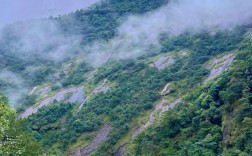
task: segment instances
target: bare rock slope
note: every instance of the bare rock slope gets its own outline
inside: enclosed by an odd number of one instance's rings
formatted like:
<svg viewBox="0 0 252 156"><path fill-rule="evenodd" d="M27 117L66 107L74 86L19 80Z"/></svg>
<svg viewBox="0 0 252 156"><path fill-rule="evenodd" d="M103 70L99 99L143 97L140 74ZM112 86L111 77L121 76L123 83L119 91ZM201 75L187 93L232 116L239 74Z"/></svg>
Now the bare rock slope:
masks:
<svg viewBox="0 0 252 156"><path fill-rule="evenodd" d="M109 134L111 130L111 125L109 124L105 124L101 129L96 135L92 141L89 145L89 146L83 149L83 151L79 146L73 154L70 154L70 156L88 156L98 147L106 141L107 137Z"/></svg>
<svg viewBox="0 0 252 156"><path fill-rule="evenodd" d="M204 83L205 83L210 80L215 78L221 74L225 71L227 70L227 69L232 63L235 57L235 55L233 54L228 54L223 56L219 58L217 58L217 57L213 59L212 64L213 65L208 65L207 68L211 70L209 75L208 76L205 80Z"/></svg>
<svg viewBox="0 0 252 156"><path fill-rule="evenodd" d="M138 136L138 134L144 130L151 125L155 123L155 114L159 109L160 111L158 115L159 116L161 116L164 112L169 110L170 109L174 108L180 101L181 103L181 99L177 99L167 105L164 104L168 102L166 99L162 99L155 107L149 115L149 119L146 123L141 125L141 126L134 130L134 131L131 138L133 139Z"/></svg>
<svg viewBox="0 0 252 156"><path fill-rule="evenodd" d="M31 107L29 108L18 117L22 118L26 118L31 115L35 113L41 108L44 106L47 106L51 104L55 101L66 101L72 103L76 102L80 103L84 101L85 101L85 99L83 95L84 89L85 88L81 86L79 87L75 87L64 89L57 93L53 96L45 99L41 102L39 104L37 107Z"/></svg>
<svg viewBox="0 0 252 156"><path fill-rule="evenodd" d="M154 66L160 70L165 68L171 64L173 64L175 62L174 58L173 58L170 56L164 57L166 56L162 56L159 58L154 62L153 61Z"/></svg>

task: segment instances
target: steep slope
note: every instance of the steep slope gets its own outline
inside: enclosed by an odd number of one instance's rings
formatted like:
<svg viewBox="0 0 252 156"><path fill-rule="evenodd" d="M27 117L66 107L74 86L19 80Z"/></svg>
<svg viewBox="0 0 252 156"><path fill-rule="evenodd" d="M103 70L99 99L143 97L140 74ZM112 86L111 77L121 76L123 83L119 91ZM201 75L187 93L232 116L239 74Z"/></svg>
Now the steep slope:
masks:
<svg viewBox="0 0 252 156"><path fill-rule="evenodd" d="M73 63L69 70L72 71L69 76L67 74L59 71L63 64L71 60L80 59L80 55L87 55L90 51L86 51L87 47L99 41L105 42L116 36L117 30L118 27L129 14L142 14L160 7L168 2L168 0L141 0L131 1L125 0L121 1L117 0L104 0L85 10L79 10L71 14L41 19L18 22L9 25L0 30L0 59L1 63L0 78L0 90L4 92L10 99L14 106L24 102L17 97L23 97L23 94L28 94L28 90L42 84L46 83L57 84L59 81L64 87L72 85L77 85L84 81L82 75L90 69L88 65L80 65L83 70L76 70L71 67L76 67L76 62ZM13 97L13 90L16 90L15 97ZM14 79L11 83L7 79ZM102 60L106 62L103 55Z"/></svg>
<svg viewBox="0 0 252 156"><path fill-rule="evenodd" d="M27 133L22 129L21 130L21 125L20 121L16 121L15 119L16 115L15 110L11 108L8 104L7 98L2 95L0 95L0 145L0 155L6 155L4 156L15 155L38 155L42 154L42 150L41 145L36 142L31 136L31 135Z"/></svg>
<svg viewBox="0 0 252 156"><path fill-rule="evenodd" d="M167 112L162 120L156 126L149 129L140 136L135 139L128 151L128 154L139 155L146 155L147 153L153 155L220 155L250 155L252 151L251 146L251 140L250 135L252 131L251 126L251 95L251 76L252 72L251 59L252 55L251 50L251 45L236 54L235 62L230 69L224 73L214 81L212 81L202 86L197 87L194 91L185 95L182 102L173 110ZM249 46L252 41L249 41Z"/></svg>
<svg viewBox="0 0 252 156"><path fill-rule="evenodd" d="M175 35L164 31L157 34L148 31L147 36L158 36L156 40L143 40L151 44L137 45L143 42L127 42L139 37L142 41L146 35L131 33L132 27L129 34L120 34L118 28L125 18L137 21L141 17L148 17L154 10L167 4L169 0L104 0L86 10L80 10L68 15L60 16L56 18L42 19L36 24L50 23L54 27L56 23L58 33L48 33L52 38L49 45L44 43L33 49L19 53L16 44L25 44L20 36L17 30L33 28L33 22L23 22L5 28L5 40L0 43L2 66L10 71L23 78L26 85L18 85L16 89L28 85L26 93L19 102L23 104L18 109L23 129L34 137L42 146L44 155L72 155L76 156L87 155L211 155L251 155L251 67L251 39L246 38L249 26L242 26L228 30L215 28L211 30L192 32L185 31ZM0 89L15 88L9 83L0 81ZM142 32L137 26L139 23L132 23L133 27ZM137 14L137 17L128 17L129 14ZM53 31L43 27L44 31ZM31 52L39 50L40 54ZM132 56L131 51L138 52ZM32 36L33 29L28 34ZM123 47L123 49L113 47ZM63 58L58 58L62 54Z"/></svg>
<svg viewBox="0 0 252 156"><path fill-rule="evenodd" d="M84 88L85 95L89 99L81 104L71 104L69 108L67 103L56 104L54 103L47 107L43 107L37 112L26 119L26 126L43 145L45 149L49 149L49 153L56 153L59 155L68 155L72 153L79 154L86 151L95 155L101 153L104 155L110 155L114 153L132 152L132 143L144 134L149 131L149 127L152 127L159 123L162 125L163 114L167 111L181 105L180 98L184 104L184 97L188 92L192 92L197 88L198 84L202 84L210 72L206 67L216 57L220 57L226 55L227 50L232 50L227 53L232 53L239 54L233 51L238 48L243 38L243 29L232 32L220 32L214 36L207 34L188 36L188 41L201 40L203 44L208 44L212 46L207 48L215 49L218 47L222 47L220 51L212 53L202 53L202 47L198 47L199 41L196 45L182 45L175 50L164 53L158 53L153 56L132 60L110 61L96 70L92 77L81 83ZM176 58L174 63L167 66L163 69L158 70L158 67L152 66L152 62L165 54ZM111 124L110 130L106 132L107 137L98 134L103 134L103 126L107 123ZM170 91L165 94L160 93L166 88L168 83ZM220 43L212 45L212 40L226 40ZM110 86L108 91L99 90L104 87ZM181 55L186 49L188 55ZM232 42L232 48L226 45ZM156 101L168 101L164 103L159 103ZM170 43L167 52L173 45ZM181 36L175 37L178 41ZM64 106L63 113L60 107ZM167 38L167 43L171 40ZM204 38L208 38L208 40L202 40ZM101 143L96 141L101 139ZM216 56L216 54L221 54L220 56Z"/></svg>

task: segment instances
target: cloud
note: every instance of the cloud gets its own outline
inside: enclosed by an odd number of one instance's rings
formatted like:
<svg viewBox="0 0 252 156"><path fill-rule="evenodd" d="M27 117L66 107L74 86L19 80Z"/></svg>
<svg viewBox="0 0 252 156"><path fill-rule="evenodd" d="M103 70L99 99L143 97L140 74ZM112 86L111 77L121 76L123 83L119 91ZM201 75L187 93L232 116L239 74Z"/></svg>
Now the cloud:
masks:
<svg viewBox="0 0 252 156"><path fill-rule="evenodd" d="M165 33L175 36L188 31L194 33L204 30L208 30L209 32L219 30L231 30L237 26L244 25L251 23L252 15L252 0L246 0L241 1L235 0L171 0L167 5L153 11L140 15L133 15L126 17L118 28L117 35L112 39L108 41L99 41L91 43L85 47L81 47L80 42L80 36L73 35L67 36L59 29L58 23L51 19L35 20L17 24L14 28L9 29L12 35L16 36L20 39L14 44L16 55L19 55L23 59L30 59L34 56L57 63L62 62L67 58L75 58L78 54L78 59L84 59L95 67L99 67L100 66L110 59L122 59L135 58L149 53L158 52L160 47L159 42L159 38L160 34ZM48 6L54 5L52 4L42 1L37 4L30 3L32 9L27 12L32 12L40 7L40 3L44 2ZM66 1L67 0L54 3L64 7L68 6ZM21 4L21 0L16 5ZM35 67L30 67L33 69L38 69ZM57 1L49 1L53 3ZM81 1L84 3L88 1ZM6 4L13 2L3 3Z"/></svg>
<svg viewBox="0 0 252 156"><path fill-rule="evenodd" d="M14 106L16 105L18 101L21 97L27 90L26 86L24 86L25 82L23 78L16 74L8 70L4 69L0 71L0 81L1 81L11 86L9 87L7 87L4 91L4 92L8 98L10 102Z"/></svg>
<svg viewBox="0 0 252 156"><path fill-rule="evenodd" d="M66 0L43 0L39 1L35 0L1 0L0 11L0 27L4 27L0 31L0 35L1 53L4 53L3 56L14 56L26 62L34 62L34 64L26 67L24 72L29 75L31 75L35 72L40 69L41 62L49 61L56 64L61 63L66 59L70 59L75 56L76 53L80 51L80 37L77 35L67 35L61 30L57 21L51 18L41 19L40 18L60 15L72 12L80 9L85 8L98 1L99 0L76 0L72 1ZM16 105L21 96L28 91L31 87L20 73L13 73L17 71L3 70L1 68L0 75L0 81L9 84L3 92L9 97L11 105ZM41 61L37 65L36 60ZM11 24L7 26L3 25ZM13 24L9 23L16 22Z"/></svg>
<svg viewBox="0 0 252 156"><path fill-rule="evenodd" d="M252 0L246 0L240 1L234 0L171 0L167 5L155 10L142 15L133 15L126 18L118 28L118 35L108 42L95 42L87 46L83 49L80 45L80 37L75 35L65 37L64 32L61 32L56 22L52 20L35 20L28 24L18 26L12 31L22 39L14 46L21 52L36 55L47 60L51 60L55 62L59 62L67 58L76 56L73 53L84 51L89 54L85 56L87 61L95 66L99 66L105 62L110 58L119 59L134 58L152 51L158 51L160 47L159 42L159 37L161 33L167 33L171 35L178 35L187 31L195 33L205 30L211 31L214 30L232 30L235 26L244 25L250 23L252 18ZM62 2L53 1L49 3L45 3L45 1L41 1L47 8L59 3L63 8L67 6L67 1L60 1ZM72 4L81 4L85 1L77 1ZM36 8L37 4L30 3ZM84 4L88 4L92 2L90 1Z"/></svg>
<svg viewBox="0 0 252 156"><path fill-rule="evenodd" d="M60 26L56 20L50 18L48 19L34 20L23 22L19 22L15 24L10 25L7 27L3 28L0 34L1 56L8 57L14 57L24 62L20 64L25 67L23 71L18 71L17 72L15 68L14 71L9 71L13 68L6 70L0 70L0 79L7 83L11 81L12 85L7 87L4 92L9 99L11 104L15 106L23 94L28 92L32 87L28 84L31 84L32 79L26 79L23 77L28 77L28 75L33 75L49 63L56 65L63 63L65 60L70 59L76 56L81 50L80 44L81 38L77 35L66 35L60 28ZM13 59L11 66L14 66L15 60ZM50 74L51 78L55 78L56 77Z"/></svg>
<svg viewBox="0 0 252 156"><path fill-rule="evenodd" d="M41 18L51 16L55 16L64 14L72 12L78 9L86 8L87 7L96 2L98 2L98 0L72 0L74 1L66 0L14 0L1 0L0 3L1 3L0 8L0 22L1 20L0 26L11 23L17 21L27 20L33 18Z"/></svg>
<svg viewBox="0 0 252 156"><path fill-rule="evenodd" d="M25 61L29 60L32 56L38 58L56 63L60 62L67 58L69 58L73 56L75 52L79 50L80 41L80 37L76 35L67 35L62 31L61 31L60 27L56 21L52 19L45 19L41 20L34 20L25 22L21 22L14 24L16 25L11 25L2 30L0 37L0 43L8 43L9 47L13 52ZM10 39L14 37L14 40Z"/></svg>
<svg viewBox="0 0 252 156"><path fill-rule="evenodd" d="M151 47L155 47L154 51L158 51L160 47L159 42L159 37L161 33L166 33L171 35L169 36L175 36L186 32L197 33L203 30L211 32L212 31L220 30L222 31L231 30L235 27L248 24L252 22L252 0L244 0L240 1L236 0L171 0L167 5L148 13L141 15L136 15L128 16L118 29L118 35L108 43L101 42L93 44L92 46L87 48L90 54L88 58L93 65L97 66L101 65L104 61L103 57L97 57L97 56L106 54L112 58L118 59L133 58L140 56L147 53Z"/></svg>

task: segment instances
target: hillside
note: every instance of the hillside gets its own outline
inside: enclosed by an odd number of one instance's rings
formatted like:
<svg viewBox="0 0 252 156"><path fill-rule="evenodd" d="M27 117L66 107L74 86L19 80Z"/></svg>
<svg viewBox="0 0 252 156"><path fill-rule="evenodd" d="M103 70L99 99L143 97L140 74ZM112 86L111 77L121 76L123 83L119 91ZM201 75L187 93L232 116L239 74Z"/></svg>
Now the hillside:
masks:
<svg viewBox="0 0 252 156"><path fill-rule="evenodd" d="M0 117L0 125L4 125L0 132L0 154L9 155L28 155L55 155L60 156L113 155L117 156L128 155L222 155L241 155L248 156L252 154L252 60L251 21L244 22L245 18L238 21L225 21L213 20L211 24L191 28L191 21L182 22L189 27L180 27L181 14L177 15L173 7L180 7L186 10L192 6L181 0L181 4L163 0L106 0L99 2L85 10L79 10L71 14L43 19L27 21L12 24L3 28L1 35L0 48L1 71L0 76L0 90L10 99L9 103L13 105L17 111L16 120L14 111L8 106L8 100L1 96L0 103L1 108L0 113L7 116ZM7 137L14 134L18 143L9 148ZM169 13L177 17L174 22L169 15L162 16L168 9ZM172 22L178 25L169 27L165 28ZM194 17L201 19L197 11ZM20 139L24 134L28 139ZM24 140L19 145L18 140ZM27 150L34 147L33 151Z"/></svg>

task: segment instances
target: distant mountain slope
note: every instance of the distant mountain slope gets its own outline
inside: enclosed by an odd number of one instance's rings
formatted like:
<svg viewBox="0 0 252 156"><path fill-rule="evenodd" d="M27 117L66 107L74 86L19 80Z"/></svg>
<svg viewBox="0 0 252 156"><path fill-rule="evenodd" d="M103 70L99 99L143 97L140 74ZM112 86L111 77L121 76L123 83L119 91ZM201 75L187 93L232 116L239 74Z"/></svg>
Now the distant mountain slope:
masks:
<svg viewBox="0 0 252 156"><path fill-rule="evenodd" d="M252 55L251 50L251 46L250 46L237 53L237 56L234 63L230 69L218 78L202 86L197 87L191 92L185 95L182 102L173 110L168 111L158 124L142 133L141 135L132 142L129 153L135 155L144 155L148 154L155 155L239 155L250 155L252 152L251 144L252 145L251 139L252 127L251 129L252 117L251 113L252 109L252 85L251 81L252 67L251 61Z"/></svg>
<svg viewBox="0 0 252 156"><path fill-rule="evenodd" d="M94 41L103 41L111 39L116 35L118 27L126 16L132 14L142 14L160 7L168 2L165 0L157 0L159 1L149 0L141 1L125 0L121 1L113 0L108 0L100 2L88 9L77 11L68 15L64 15L54 18L49 18L19 22L8 25L3 28L0 33L0 59L1 63L0 82L0 90L4 92L10 99L12 104L15 105L23 101L18 101L23 94L27 94L27 90L28 90L37 85L47 82L53 83L61 81L58 70L63 63L73 58L78 54L83 52L87 45L91 45ZM10 74L19 81L9 84L5 77ZM12 95L14 90L19 90L15 95L15 99Z"/></svg>
<svg viewBox="0 0 252 156"><path fill-rule="evenodd" d="M16 108L22 119L18 119L22 124L22 128L36 139L43 149L43 153L47 155L72 155L76 156L87 155L114 155L118 156L125 155L251 155L251 149L251 77L252 67L251 40L250 36L251 26L243 25L228 29L218 29L217 26L210 30L200 30L196 32L188 30L173 34L168 31L153 31L149 27L143 33L131 32L134 30L142 32L148 22L141 25L141 18L154 19L150 14L161 15L158 9L167 4L167 0L122 0L105 0L86 10L80 10L75 13L58 17L18 23L5 28L0 48L3 62L2 67L5 71L0 72L0 89L9 93L14 93L21 90L20 97L16 102L22 104ZM118 28L131 13L138 16L129 16L137 22L132 22L128 33L120 33ZM130 55L133 50L138 55ZM16 81L11 82L7 80L15 78ZM132 42L142 40L148 44L141 42ZM96 60L101 60L97 66ZM154 29L162 28L163 25Z"/></svg>
<svg viewBox="0 0 252 156"><path fill-rule="evenodd" d="M89 98L84 104L78 103L73 105L66 113L59 116L51 116L47 118L49 113L60 114L57 102L48 107L42 108L36 113L26 119L27 126L37 139L44 145L45 149L50 149L52 153L58 152L64 155L72 153L77 150L82 151L98 136L102 127L107 124L111 125L112 129L108 135L104 144L97 148L93 149L95 154L102 153L105 155L110 155L116 152L119 147L127 144L124 152L132 154L132 147L138 147L145 144L141 143L137 144L135 141L144 136L145 132L151 131L148 126L154 126L157 124L163 127L168 119L164 119L157 109L152 114L155 120L148 124L139 135L133 131L140 126L148 121L149 116L148 114L158 101L163 99L166 101L163 105L163 112L170 110L176 114L178 108L172 109L176 104L180 108L187 109L182 104L178 104L180 100L171 106L166 105L181 98L184 104L188 99L187 97L195 96L190 94L196 92L203 93L198 90L198 85L203 84L207 80L211 70L208 66L212 65L214 70L216 66L221 67L221 63L214 65L210 64L217 58L226 58L226 56L237 55L237 60L243 53L243 49L248 48L245 41L244 36L245 29L241 28L231 32L219 32L214 35L210 35L205 33L194 35L187 35L187 41L193 44L177 44L179 40L184 39L184 35L172 38L164 38L162 43L163 49L165 52L132 60L116 61L110 61L103 66L95 70L95 74L81 84L84 88L85 96ZM174 63L169 64L162 69L158 70L158 67L153 66L153 62L164 57L174 58ZM110 90L106 92L102 92L94 94L93 90L104 84L104 81L107 86L110 86ZM172 128L162 133L169 134L171 129L172 136L178 132L172 124ZM165 94L161 94L162 90L169 83L170 91ZM155 147L160 148L152 143L149 153ZM155 128L152 133L160 133ZM144 151L140 153L135 151L137 155L144 154ZM214 122L220 123L220 118ZM230 68L224 64L226 70ZM92 70L85 75L89 76ZM82 106L79 112L78 109L81 104ZM177 118L171 118L172 122ZM250 56L250 52L245 54ZM216 111L220 113L216 106Z"/></svg>

